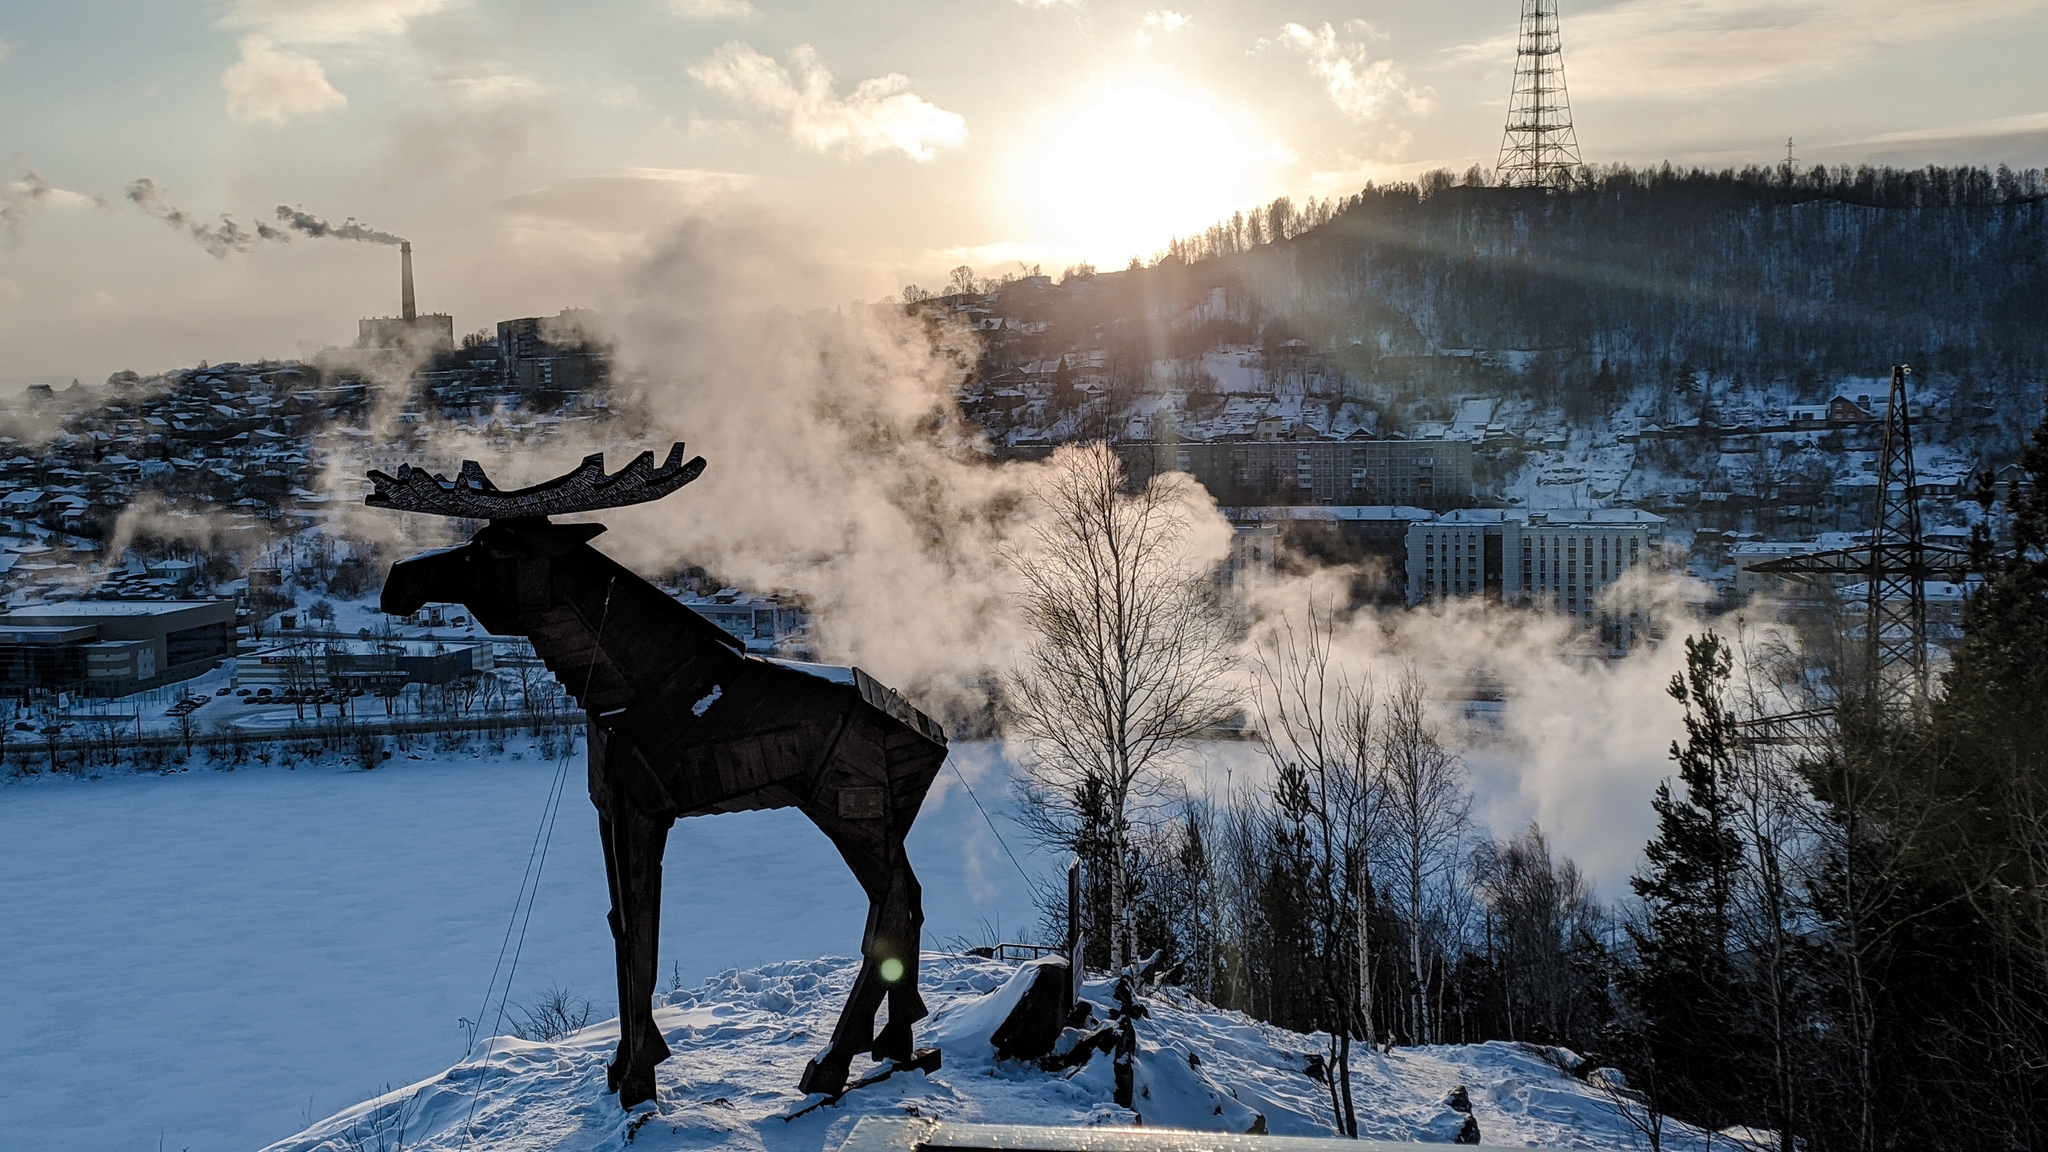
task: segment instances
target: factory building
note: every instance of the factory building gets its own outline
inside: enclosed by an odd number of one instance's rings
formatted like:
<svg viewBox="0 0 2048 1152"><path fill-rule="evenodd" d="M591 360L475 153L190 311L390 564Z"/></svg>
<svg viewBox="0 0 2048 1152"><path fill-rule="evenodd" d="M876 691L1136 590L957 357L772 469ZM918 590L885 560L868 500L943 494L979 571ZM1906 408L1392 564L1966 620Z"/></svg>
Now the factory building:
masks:
<svg viewBox="0 0 2048 1152"><path fill-rule="evenodd" d="M0 614L0 683L16 693L30 688L84 692L104 696L121 695L198 676L235 652L235 603L226 599L189 601L74 601L24 607Z"/></svg>
<svg viewBox="0 0 2048 1152"><path fill-rule="evenodd" d="M373 350L397 350L412 353L442 353L454 349L452 316L445 313L419 314L416 309L412 263L411 244L407 241L400 244L402 269L401 312L400 316L365 318L359 321L358 347Z"/></svg>
<svg viewBox="0 0 2048 1152"><path fill-rule="evenodd" d="M1407 592L1410 603L1440 597L1483 595L1510 603L1545 606L1590 621L1595 618L1601 593L1629 570L1650 563L1661 542L1664 518L1629 507L1579 510L1460 509L1409 527L1407 537Z"/></svg>

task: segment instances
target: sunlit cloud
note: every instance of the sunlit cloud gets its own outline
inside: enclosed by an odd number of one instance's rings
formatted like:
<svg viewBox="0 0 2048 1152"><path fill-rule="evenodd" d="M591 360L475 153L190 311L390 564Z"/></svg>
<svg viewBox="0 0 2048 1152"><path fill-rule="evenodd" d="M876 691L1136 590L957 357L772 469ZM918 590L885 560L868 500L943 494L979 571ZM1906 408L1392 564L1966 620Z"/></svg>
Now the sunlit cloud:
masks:
<svg viewBox="0 0 2048 1152"><path fill-rule="evenodd" d="M1429 106L1428 92L1409 86L1401 68L1389 59L1370 59L1364 40L1374 38L1373 29L1363 21L1349 21L1346 31L1362 39L1343 39L1329 22L1313 30L1294 22L1283 26L1278 40L1279 46L1306 57L1310 73L1324 85L1333 103L1347 118L1367 120L1393 108L1419 112Z"/></svg>
<svg viewBox="0 0 2048 1152"><path fill-rule="evenodd" d="M1616 6L1579 15L1566 14L1562 28L1567 72L1575 92L1608 97L1679 94L1810 77L1814 72L1854 64L1902 45L1915 45L1980 26L2048 11L2048 0L1770 0L1627 0ZM1491 39L1450 50L1453 59L1511 61L1516 35L1511 26Z"/></svg>
<svg viewBox="0 0 2048 1152"><path fill-rule="evenodd" d="M831 73L820 63L812 46L801 45L791 52L789 69L741 42L733 40L687 71L707 88L756 111L782 120L791 138L811 150L856 158L893 150L919 162L933 159L938 148L960 146L968 139L964 117L935 106L908 90L909 78L895 72L862 81L848 97L837 95Z"/></svg>
<svg viewBox="0 0 2048 1152"><path fill-rule="evenodd" d="M1192 23L1192 18L1179 12L1168 9L1148 11L1141 23L1141 27L1134 37L1135 44L1141 50L1149 46L1155 34L1166 35L1180 30Z"/></svg>
<svg viewBox="0 0 2048 1152"><path fill-rule="evenodd" d="M749 0L670 0L670 10L685 19L702 20L748 20L758 14Z"/></svg>
<svg viewBox="0 0 2048 1152"><path fill-rule="evenodd" d="M413 19L442 7L444 0L237 0L221 21L224 26L255 29L276 42L295 44L346 44L402 33Z"/></svg>
<svg viewBox="0 0 2048 1152"><path fill-rule="evenodd" d="M0 241L11 241L18 238L21 226L29 217L45 210L55 209L60 210L87 207L97 203L94 198L57 187L34 170L24 169L19 179L0 183Z"/></svg>
<svg viewBox="0 0 2048 1152"><path fill-rule="evenodd" d="M2048 112L2039 112L1919 129L1884 133L1848 143L1857 144L1877 144L1976 138L1988 138L2027 133L2048 132Z"/></svg>
<svg viewBox="0 0 2048 1152"><path fill-rule="evenodd" d="M281 48L264 36L252 35L241 39L239 60L224 71L220 79L230 117L240 123L281 124L296 116L316 114L345 107L348 99L330 83L320 63L307 55Z"/></svg>

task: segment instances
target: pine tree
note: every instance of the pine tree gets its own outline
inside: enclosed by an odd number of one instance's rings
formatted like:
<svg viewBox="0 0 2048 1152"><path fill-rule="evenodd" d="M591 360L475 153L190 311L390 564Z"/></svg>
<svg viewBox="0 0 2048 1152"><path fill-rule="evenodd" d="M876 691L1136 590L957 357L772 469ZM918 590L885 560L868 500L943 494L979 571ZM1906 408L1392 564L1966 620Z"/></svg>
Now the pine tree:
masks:
<svg viewBox="0 0 2048 1152"><path fill-rule="evenodd" d="M1659 786L1653 804L1659 823L1658 836L1646 845L1647 869L1630 883L1648 909L1647 923L1630 926L1638 962L1626 975L1626 985L1646 1035L1641 1038L1671 1093L1674 1106L1715 1127L1723 1126L1718 1114L1729 1072L1723 1059L1731 1040L1730 990L1735 974L1729 955L1730 919L1742 849L1734 823L1730 784L1735 731L1725 696L1732 669L1732 652L1721 638L1711 632L1686 639L1687 671L1673 678L1667 691L1686 707L1687 740L1670 748L1684 796L1675 794L1669 780Z"/></svg>

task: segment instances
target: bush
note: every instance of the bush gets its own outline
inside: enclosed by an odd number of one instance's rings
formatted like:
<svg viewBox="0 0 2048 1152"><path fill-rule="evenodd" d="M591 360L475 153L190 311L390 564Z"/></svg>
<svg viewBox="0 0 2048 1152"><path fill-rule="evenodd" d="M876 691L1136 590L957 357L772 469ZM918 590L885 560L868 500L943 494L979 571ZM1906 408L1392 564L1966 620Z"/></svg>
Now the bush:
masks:
<svg viewBox="0 0 2048 1152"><path fill-rule="evenodd" d="M593 1010L590 1002L559 986L551 986L538 1002L521 1009L525 1019L523 1023L515 1025L515 1031L522 1039L539 1042L553 1041L585 1027L589 1021Z"/></svg>

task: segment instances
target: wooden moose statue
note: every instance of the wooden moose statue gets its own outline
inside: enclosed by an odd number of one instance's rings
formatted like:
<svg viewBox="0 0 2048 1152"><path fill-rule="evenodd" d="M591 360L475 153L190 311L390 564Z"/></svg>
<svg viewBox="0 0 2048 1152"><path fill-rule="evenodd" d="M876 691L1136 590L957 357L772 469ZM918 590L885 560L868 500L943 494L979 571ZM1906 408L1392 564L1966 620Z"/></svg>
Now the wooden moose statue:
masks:
<svg viewBox="0 0 2048 1152"><path fill-rule="evenodd" d="M798 807L832 840L870 899L859 972L825 1052L809 1062L798 1085L804 1092L841 1093L855 1053L929 1067L937 1052L912 1053L911 1024L927 1015L917 978L922 922L921 889L905 855L905 838L948 751L941 727L861 670L779 661L748 654L740 641L588 545L603 525L550 523L548 517L658 500L696 479L706 464L676 443L659 469L648 452L611 476L597 453L560 478L512 491L499 491L474 461L465 461L455 481L403 465L396 477L372 470L369 506L490 521L466 544L395 563L381 593L383 611L408 616L429 602L462 604L492 634L522 636L588 715L588 790L597 809L610 892L622 1034L607 1079L625 1109L655 1097L655 1067L671 1055L653 1019L663 852L670 827L679 816ZM874 1021L886 996L888 1021L877 1036Z"/></svg>

